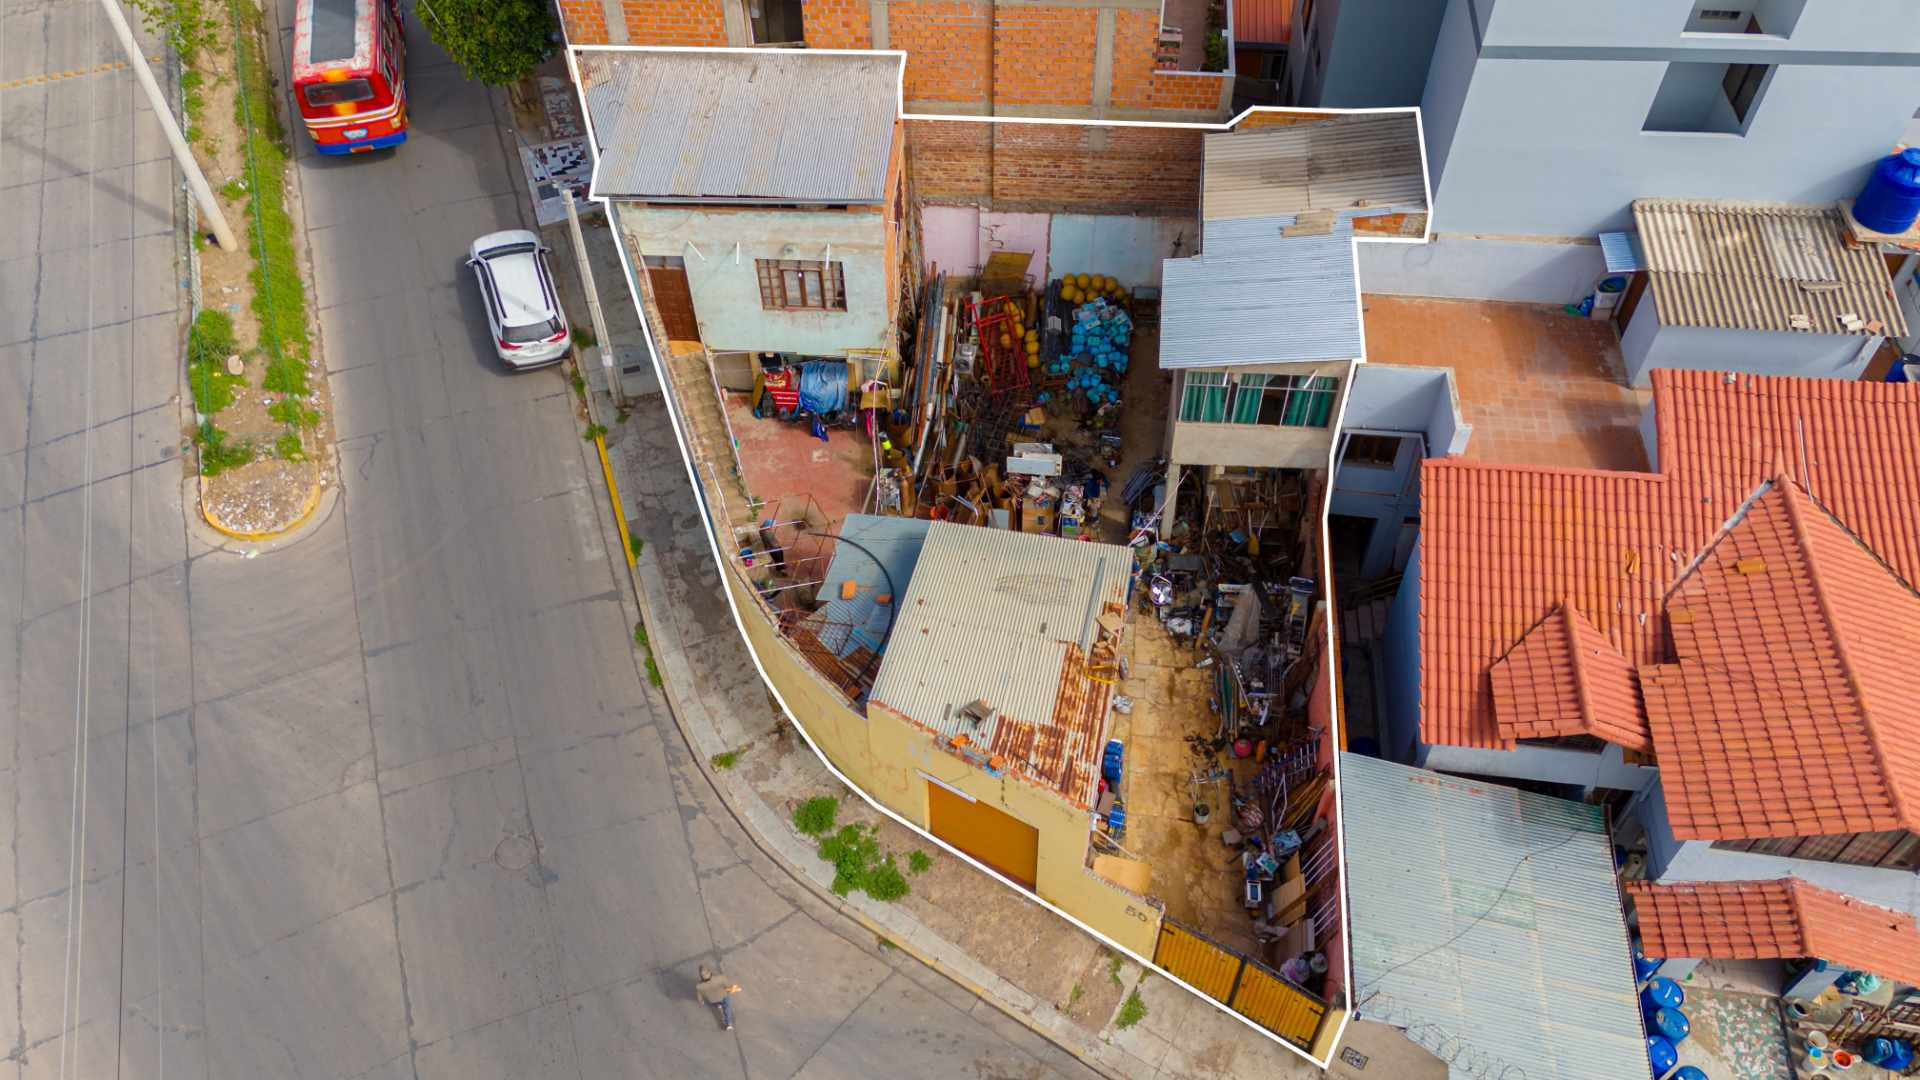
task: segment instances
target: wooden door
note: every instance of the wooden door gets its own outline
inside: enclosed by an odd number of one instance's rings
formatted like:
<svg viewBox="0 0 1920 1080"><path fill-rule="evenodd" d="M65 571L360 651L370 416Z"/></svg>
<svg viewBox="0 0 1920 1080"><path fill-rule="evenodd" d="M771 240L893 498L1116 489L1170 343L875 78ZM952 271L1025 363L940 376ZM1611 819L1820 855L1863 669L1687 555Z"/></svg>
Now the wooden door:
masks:
<svg viewBox="0 0 1920 1080"><path fill-rule="evenodd" d="M682 260L677 258L647 257L646 262L648 281L667 336L669 340L699 342L701 338L691 296L690 284Z"/></svg>
<svg viewBox="0 0 1920 1080"><path fill-rule="evenodd" d="M1030 890L1034 889L1037 875L1038 834L1036 829L987 804L969 799L933 782L928 781L929 829L936 836Z"/></svg>

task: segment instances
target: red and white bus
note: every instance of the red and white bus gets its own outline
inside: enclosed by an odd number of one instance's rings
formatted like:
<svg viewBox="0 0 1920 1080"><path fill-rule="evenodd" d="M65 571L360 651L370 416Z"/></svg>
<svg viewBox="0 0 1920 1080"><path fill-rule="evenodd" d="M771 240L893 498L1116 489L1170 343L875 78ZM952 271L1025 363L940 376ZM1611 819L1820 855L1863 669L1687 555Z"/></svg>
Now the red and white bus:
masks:
<svg viewBox="0 0 1920 1080"><path fill-rule="evenodd" d="M408 137L404 69L405 49L399 0L296 0L291 76L298 109L320 153L340 155L397 146Z"/></svg>

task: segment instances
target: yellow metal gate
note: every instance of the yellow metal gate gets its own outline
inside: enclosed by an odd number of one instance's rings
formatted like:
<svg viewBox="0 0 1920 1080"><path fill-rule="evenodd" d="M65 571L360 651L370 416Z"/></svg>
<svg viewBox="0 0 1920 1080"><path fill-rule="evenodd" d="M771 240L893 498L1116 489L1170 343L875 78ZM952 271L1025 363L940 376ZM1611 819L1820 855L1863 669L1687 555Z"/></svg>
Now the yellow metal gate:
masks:
<svg viewBox="0 0 1920 1080"><path fill-rule="evenodd" d="M1311 1047L1327 1008L1323 1000L1292 983L1264 965L1233 952L1170 919L1163 919L1154 958L1158 966L1269 1030L1302 1047Z"/></svg>

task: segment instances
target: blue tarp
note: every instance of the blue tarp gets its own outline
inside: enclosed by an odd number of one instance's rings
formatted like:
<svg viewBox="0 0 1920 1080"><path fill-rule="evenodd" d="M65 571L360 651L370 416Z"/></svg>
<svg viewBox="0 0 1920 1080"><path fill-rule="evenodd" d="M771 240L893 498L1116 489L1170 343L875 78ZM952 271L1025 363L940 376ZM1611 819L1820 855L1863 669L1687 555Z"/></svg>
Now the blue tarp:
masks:
<svg viewBox="0 0 1920 1080"><path fill-rule="evenodd" d="M848 370L846 361L817 360L803 363L800 367L799 394L799 409L818 415L829 415L845 410L848 399Z"/></svg>

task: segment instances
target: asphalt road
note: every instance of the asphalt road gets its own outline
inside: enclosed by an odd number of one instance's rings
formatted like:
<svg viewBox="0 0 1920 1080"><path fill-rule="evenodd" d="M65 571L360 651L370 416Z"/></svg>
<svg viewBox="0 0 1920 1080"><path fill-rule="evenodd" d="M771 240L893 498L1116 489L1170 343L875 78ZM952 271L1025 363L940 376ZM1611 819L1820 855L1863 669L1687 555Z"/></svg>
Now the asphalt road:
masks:
<svg viewBox="0 0 1920 1080"><path fill-rule="evenodd" d="M570 417L569 389L556 371L510 377L494 365L461 255L472 237L526 217L500 102L451 68L411 24L414 139L396 154L320 162L296 135L328 377L336 398L345 496L310 537L252 560L200 541L182 510L177 338L183 304L171 164L128 72L95 69L116 54L90 0L0 0L0 622L13 628L0 659L0 760L0 1077L375 1078L1088 1075L1075 1063L938 976L884 950L765 863L724 812L635 663L620 557L603 536L591 461ZM697 963L714 960L745 987L732 1034L691 999Z"/></svg>

